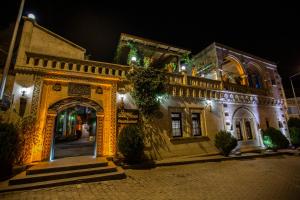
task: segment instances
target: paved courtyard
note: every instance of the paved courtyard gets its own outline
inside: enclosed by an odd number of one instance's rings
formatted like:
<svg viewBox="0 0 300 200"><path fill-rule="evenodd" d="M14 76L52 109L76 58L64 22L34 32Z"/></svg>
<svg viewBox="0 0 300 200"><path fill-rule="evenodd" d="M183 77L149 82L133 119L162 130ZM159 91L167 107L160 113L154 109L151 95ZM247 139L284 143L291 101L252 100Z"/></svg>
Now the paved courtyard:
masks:
<svg viewBox="0 0 300 200"><path fill-rule="evenodd" d="M0 194L0 200L9 199L24 200L40 199L47 200L64 199L62 200L73 199L108 199L112 200L141 199L168 199L172 200L177 199L244 199L260 199L264 200L269 199L286 199L290 200L295 199L300 199L300 157L292 156L283 156L281 157L262 158L249 160L238 160L210 163L206 163L176 166L163 167L147 170L126 170L127 178L123 180L108 181L96 183L88 183L35 190Z"/></svg>

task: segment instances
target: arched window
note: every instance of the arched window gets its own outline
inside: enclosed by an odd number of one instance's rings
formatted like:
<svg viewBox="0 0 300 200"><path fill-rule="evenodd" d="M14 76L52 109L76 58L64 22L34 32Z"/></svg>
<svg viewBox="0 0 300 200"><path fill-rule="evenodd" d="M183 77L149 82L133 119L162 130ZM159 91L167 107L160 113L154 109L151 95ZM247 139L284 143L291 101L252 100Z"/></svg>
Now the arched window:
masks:
<svg viewBox="0 0 300 200"><path fill-rule="evenodd" d="M235 84L243 85L247 85L247 80L245 76L246 73L245 72L242 66L238 60L230 56L225 58L222 64L222 78L224 82L227 82Z"/></svg>
<svg viewBox="0 0 300 200"><path fill-rule="evenodd" d="M252 64L249 64L246 70L247 71L247 75L248 79L249 87L256 88L263 88L264 86L263 87L263 82L262 77L258 69L256 68L258 67Z"/></svg>

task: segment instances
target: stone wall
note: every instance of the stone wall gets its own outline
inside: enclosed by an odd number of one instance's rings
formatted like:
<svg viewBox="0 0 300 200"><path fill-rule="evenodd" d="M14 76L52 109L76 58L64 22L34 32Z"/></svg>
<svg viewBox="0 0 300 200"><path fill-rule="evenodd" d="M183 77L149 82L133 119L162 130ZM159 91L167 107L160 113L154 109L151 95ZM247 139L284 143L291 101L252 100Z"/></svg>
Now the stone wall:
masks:
<svg viewBox="0 0 300 200"><path fill-rule="evenodd" d="M240 103L223 100L212 99L208 101L204 98L173 97L170 95L167 99L163 100L161 106L160 110L162 113L161 117L154 119L148 126L146 136L146 152L151 158L160 159L177 156L185 156L195 154L211 154L219 152L214 145L214 139L217 132L221 130L226 130L230 132L236 137L235 122L235 118L241 118L245 121L250 120L253 139L246 139L244 134L244 141L239 141L238 149L258 147L263 147L261 134L262 129L267 129L266 121L268 121L270 126L280 129L285 134L288 138L287 125L284 116L284 111L281 106L263 105L250 103ZM182 137L176 138L172 137L171 116L171 112L180 112L182 117ZM200 113L202 136L192 136L191 113ZM132 109L136 108L134 105L132 97L127 93L124 98L125 108ZM237 116L240 111L244 111L244 116ZM280 128L278 121L282 121L283 127ZM118 98L118 102L120 102L120 98Z"/></svg>
<svg viewBox="0 0 300 200"><path fill-rule="evenodd" d="M21 38L18 51L17 65L22 65L26 60L26 52L31 52L43 54L68 58L79 59L84 59L85 54L86 50L83 48L56 34L40 26L34 22L27 18L24 18L24 24Z"/></svg>

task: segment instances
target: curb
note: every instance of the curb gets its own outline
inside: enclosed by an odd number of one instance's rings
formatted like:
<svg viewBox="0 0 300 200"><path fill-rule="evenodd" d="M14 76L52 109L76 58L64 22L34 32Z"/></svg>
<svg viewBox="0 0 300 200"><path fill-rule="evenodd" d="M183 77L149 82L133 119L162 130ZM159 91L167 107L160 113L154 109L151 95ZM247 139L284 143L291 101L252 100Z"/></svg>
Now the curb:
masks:
<svg viewBox="0 0 300 200"><path fill-rule="evenodd" d="M263 158L270 157L287 155L290 156L299 156L299 152L272 152L268 153L265 153L250 155L233 156L229 157L222 157L214 158L200 159L180 160L175 161L165 162L154 161L154 163L145 163L133 165L123 165L122 168L125 169L149 169L157 167L172 166L189 164L200 163L215 162L219 162L231 160L242 160L258 158Z"/></svg>

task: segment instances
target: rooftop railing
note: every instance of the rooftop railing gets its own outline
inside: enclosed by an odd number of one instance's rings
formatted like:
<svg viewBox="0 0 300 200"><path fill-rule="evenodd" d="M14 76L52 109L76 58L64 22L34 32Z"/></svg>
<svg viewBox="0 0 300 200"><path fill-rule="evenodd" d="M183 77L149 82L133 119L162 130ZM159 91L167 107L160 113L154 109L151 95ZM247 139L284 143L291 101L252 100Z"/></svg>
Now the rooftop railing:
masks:
<svg viewBox="0 0 300 200"><path fill-rule="evenodd" d="M42 55L33 53L27 53L26 61L24 67L32 67L38 70L45 70L69 72L86 74L107 76L119 78L126 78L126 73L129 71L130 67L126 66L108 63L94 61L84 60L80 60L65 58L58 57L46 55Z"/></svg>

